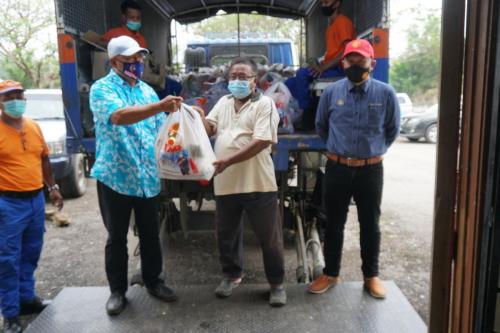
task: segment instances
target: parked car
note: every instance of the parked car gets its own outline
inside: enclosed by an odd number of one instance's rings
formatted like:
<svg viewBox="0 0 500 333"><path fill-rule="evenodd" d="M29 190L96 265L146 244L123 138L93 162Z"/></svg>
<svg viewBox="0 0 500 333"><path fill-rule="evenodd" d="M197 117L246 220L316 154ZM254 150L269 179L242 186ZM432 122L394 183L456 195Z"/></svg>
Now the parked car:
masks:
<svg viewBox="0 0 500 333"><path fill-rule="evenodd" d="M85 177L83 155L79 154L69 155L66 150L66 125L64 115L64 108L62 98L62 93L60 89L29 89L25 91L25 96L27 100L27 105L26 115L36 121L39 125L49 148L50 155L49 156L54 176L61 189L63 196L70 198L82 196L86 191L87 185L87 181Z"/></svg>
<svg viewBox="0 0 500 333"><path fill-rule="evenodd" d="M413 112L413 104L409 96L405 93L396 93L397 97L400 107L401 117L402 117Z"/></svg>
<svg viewBox="0 0 500 333"><path fill-rule="evenodd" d="M438 127L438 104L434 104L425 111L420 113L411 113L403 116L401 120L400 135L407 138L410 141L419 141L422 137L428 142L433 143L437 143Z"/></svg>

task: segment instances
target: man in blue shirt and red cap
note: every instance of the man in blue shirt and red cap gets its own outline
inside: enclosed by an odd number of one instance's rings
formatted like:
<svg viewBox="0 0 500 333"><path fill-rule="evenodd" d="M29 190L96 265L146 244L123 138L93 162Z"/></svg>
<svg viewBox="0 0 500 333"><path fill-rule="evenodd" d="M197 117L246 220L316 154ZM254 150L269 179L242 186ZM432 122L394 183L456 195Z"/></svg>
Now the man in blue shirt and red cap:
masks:
<svg viewBox="0 0 500 333"><path fill-rule="evenodd" d="M320 100L316 117L316 129L321 138L326 142L328 159L325 176L325 194L324 199L328 221L326 226L324 248L326 265L322 275L313 281L308 288L309 292L318 294L324 292L339 282L339 276L345 224L351 197L356 203L360 228L361 254L365 288L370 295L376 298L385 298L385 289L379 277L380 232L379 223L383 184L383 156L399 134L400 110L394 89L387 84L371 78L370 75L375 65L373 46L366 40L356 39L347 44L342 59L346 78L335 82L325 90Z"/></svg>

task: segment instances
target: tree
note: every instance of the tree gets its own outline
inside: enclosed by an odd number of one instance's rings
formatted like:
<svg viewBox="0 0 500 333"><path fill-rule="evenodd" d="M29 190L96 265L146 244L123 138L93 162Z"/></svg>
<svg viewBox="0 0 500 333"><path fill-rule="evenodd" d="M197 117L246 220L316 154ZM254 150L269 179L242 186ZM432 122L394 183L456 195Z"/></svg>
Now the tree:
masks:
<svg viewBox="0 0 500 333"><path fill-rule="evenodd" d="M441 20L440 13L433 10L419 10L415 9L417 12L417 23L411 24L407 31L407 46L406 50L400 58L394 60L391 65L390 76L390 82L397 91L406 92L413 97L420 95L427 94L436 95L439 82L440 37L440 28Z"/></svg>
<svg viewBox="0 0 500 333"><path fill-rule="evenodd" d="M26 88L46 88L59 86L59 71L55 38L55 21L54 10L52 6L47 6L47 1L39 0L2 0L4 16L0 22L0 78L5 79L11 79L21 81Z"/></svg>

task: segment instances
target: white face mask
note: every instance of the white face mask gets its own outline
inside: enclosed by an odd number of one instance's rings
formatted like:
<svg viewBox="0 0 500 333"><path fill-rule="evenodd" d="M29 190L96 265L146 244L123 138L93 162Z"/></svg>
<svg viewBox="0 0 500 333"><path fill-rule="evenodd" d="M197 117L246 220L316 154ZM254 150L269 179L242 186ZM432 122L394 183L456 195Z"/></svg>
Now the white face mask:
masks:
<svg viewBox="0 0 500 333"><path fill-rule="evenodd" d="M252 92L250 86L250 81L244 80L231 80L228 85L228 89L236 99L243 99L249 96Z"/></svg>
<svg viewBox="0 0 500 333"><path fill-rule="evenodd" d="M26 100L22 99L13 99L15 100L10 100L3 103L3 112L4 112L9 116L17 119L22 117L26 110Z"/></svg>

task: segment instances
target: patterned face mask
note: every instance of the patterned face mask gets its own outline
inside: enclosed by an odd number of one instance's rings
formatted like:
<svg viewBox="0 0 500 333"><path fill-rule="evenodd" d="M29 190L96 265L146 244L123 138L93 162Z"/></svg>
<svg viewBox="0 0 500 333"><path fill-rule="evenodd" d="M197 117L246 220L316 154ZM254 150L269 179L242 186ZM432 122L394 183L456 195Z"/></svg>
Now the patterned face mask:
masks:
<svg viewBox="0 0 500 333"><path fill-rule="evenodd" d="M139 61L135 61L137 62L129 63L123 63L123 70L122 72L127 76L133 79L138 80L141 78L144 71L144 64Z"/></svg>

